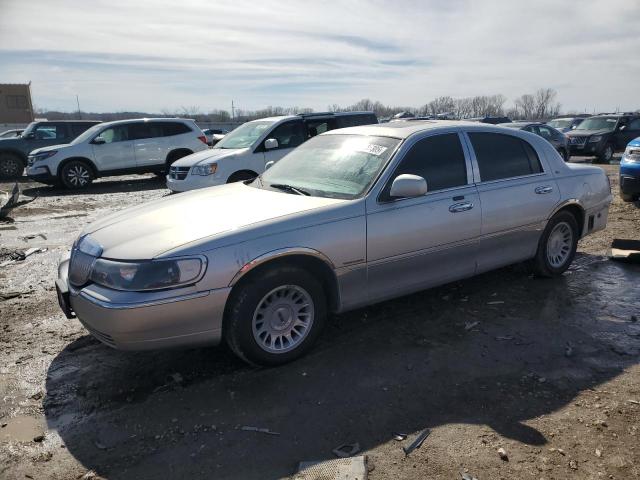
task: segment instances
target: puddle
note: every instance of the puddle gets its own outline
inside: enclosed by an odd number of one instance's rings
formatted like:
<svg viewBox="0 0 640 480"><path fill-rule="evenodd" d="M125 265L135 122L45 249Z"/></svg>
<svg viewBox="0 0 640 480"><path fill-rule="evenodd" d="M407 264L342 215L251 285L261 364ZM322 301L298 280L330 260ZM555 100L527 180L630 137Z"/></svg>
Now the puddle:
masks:
<svg viewBox="0 0 640 480"><path fill-rule="evenodd" d="M8 419L6 427L0 428L0 442L26 442L33 441L33 438L43 434L43 427L40 421L32 417L26 416L20 416Z"/></svg>

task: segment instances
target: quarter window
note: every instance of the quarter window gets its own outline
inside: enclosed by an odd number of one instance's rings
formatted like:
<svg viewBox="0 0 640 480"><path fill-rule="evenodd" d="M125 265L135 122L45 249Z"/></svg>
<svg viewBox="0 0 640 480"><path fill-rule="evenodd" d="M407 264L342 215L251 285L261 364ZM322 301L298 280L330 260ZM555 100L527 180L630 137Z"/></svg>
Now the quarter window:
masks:
<svg viewBox="0 0 640 480"><path fill-rule="evenodd" d="M183 123L175 122L162 122L162 128L165 136L170 136L182 134L190 132L192 130L188 126Z"/></svg>
<svg viewBox="0 0 640 480"><path fill-rule="evenodd" d="M411 174L425 178L429 192L467 185L467 174L465 158L457 133L433 136L423 139L414 144L404 157L392 176L381 197L384 201L390 198L389 193L393 179L402 174Z"/></svg>
<svg viewBox="0 0 640 480"><path fill-rule="evenodd" d="M542 169L539 159L533 147L523 140L512 136L493 133L468 133L474 149L480 172L481 181L488 181L541 173Z"/></svg>

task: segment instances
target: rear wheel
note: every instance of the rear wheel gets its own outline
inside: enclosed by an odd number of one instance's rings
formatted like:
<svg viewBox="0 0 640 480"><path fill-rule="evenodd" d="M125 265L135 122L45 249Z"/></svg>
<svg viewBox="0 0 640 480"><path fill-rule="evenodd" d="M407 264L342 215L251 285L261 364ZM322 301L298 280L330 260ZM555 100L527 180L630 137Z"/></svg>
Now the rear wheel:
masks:
<svg viewBox="0 0 640 480"><path fill-rule="evenodd" d="M532 261L534 273L543 277L553 277L561 275L570 265L574 257L576 252L579 233L579 228L575 217L569 211L561 211L552 217L548 223L541 237L536 255Z"/></svg>
<svg viewBox="0 0 640 480"><path fill-rule="evenodd" d="M80 189L88 187L92 183L94 176L92 169L88 164L82 161L70 161L63 166L60 172L60 181L67 189Z"/></svg>
<svg viewBox="0 0 640 480"><path fill-rule="evenodd" d="M316 341L324 325L327 313L326 296L321 284L314 276L302 269L287 266L272 269L257 275L237 287L231 297L225 321L224 331L225 339L235 354L248 363L262 365L279 365L292 361L307 352Z"/></svg>
<svg viewBox="0 0 640 480"><path fill-rule="evenodd" d="M621 199L625 202L632 202L634 199L633 195L622 193L620 193L620 195Z"/></svg>
<svg viewBox="0 0 640 480"><path fill-rule="evenodd" d="M24 169L24 165L20 158L16 155L11 153L2 153L0 156L0 178L8 178L12 179L21 176Z"/></svg>

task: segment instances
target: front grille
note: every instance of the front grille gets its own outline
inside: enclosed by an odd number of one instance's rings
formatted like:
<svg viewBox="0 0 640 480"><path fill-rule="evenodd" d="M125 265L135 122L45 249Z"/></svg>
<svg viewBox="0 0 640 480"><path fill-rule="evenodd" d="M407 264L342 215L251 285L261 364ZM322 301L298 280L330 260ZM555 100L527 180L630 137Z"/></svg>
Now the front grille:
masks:
<svg viewBox="0 0 640 480"><path fill-rule="evenodd" d="M190 167L171 166L170 169L169 176L171 179L178 180L184 180L188 174Z"/></svg>
<svg viewBox="0 0 640 480"><path fill-rule="evenodd" d="M588 137L570 137L570 141L571 145L584 145L586 142Z"/></svg>
<svg viewBox="0 0 640 480"><path fill-rule="evenodd" d="M72 249L69 266L69 280L72 285L80 287L86 284L89 278L93 264L96 259L95 257L82 252L75 247Z"/></svg>

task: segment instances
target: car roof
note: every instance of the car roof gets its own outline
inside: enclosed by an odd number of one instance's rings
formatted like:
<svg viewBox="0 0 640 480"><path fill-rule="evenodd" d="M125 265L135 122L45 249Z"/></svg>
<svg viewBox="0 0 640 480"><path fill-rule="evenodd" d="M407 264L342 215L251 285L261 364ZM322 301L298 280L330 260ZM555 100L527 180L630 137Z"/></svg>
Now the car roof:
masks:
<svg viewBox="0 0 640 480"><path fill-rule="evenodd" d="M102 123L102 121L98 120L37 120L32 123L39 123L37 124L44 123L90 123L95 124Z"/></svg>
<svg viewBox="0 0 640 480"><path fill-rule="evenodd" d="M331 130L321 135L342 135L351 134L356 135L388 137L400 139L405 139L416 133L441 130L446 131L456 130L493 132L498 133L505 133L505 128L489 124L465 121L433 120L400 120L393 122L367 125Z"/></svg>
<svg viewBox="0 0 640 480"><path fill-rule="evenodd" d="M140 122L147 122L151 121L158 122L194 122L194 119L178 118L168 118L165 117L161 118L139 118L120 120L111 121L107 122L103 122L103 126L107 126Z"/></svg>

